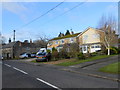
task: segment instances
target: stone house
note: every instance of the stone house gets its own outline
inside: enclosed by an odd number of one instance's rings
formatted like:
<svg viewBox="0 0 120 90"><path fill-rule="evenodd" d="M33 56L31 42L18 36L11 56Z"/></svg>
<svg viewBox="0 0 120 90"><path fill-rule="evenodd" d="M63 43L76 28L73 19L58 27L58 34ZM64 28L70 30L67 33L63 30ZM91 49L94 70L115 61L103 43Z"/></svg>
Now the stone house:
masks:
<svg viewBox="0 0 120 90"><path fill-rule="evenodd" d="M25 42L15 41L17 42L10 42L7 44L2 46L2 55L4 59L16 58L20 56L19 55L26 52L27 53L33 53L39 51L40 47L36 46L34 43L30 42L31 43Z"/></svg>

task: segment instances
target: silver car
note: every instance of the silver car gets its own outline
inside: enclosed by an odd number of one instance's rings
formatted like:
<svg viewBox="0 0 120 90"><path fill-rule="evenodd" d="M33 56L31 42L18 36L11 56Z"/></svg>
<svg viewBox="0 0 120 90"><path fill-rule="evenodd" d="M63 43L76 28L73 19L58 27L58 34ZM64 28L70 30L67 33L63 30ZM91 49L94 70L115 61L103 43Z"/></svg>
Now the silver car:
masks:
<svg viewBox="0 0 120 90"><path fill-rule="evenodd" d="M24 58L28 58L28 54L26 53L22 53L24 54L20 54L19 58L23 59Z"/></svg>

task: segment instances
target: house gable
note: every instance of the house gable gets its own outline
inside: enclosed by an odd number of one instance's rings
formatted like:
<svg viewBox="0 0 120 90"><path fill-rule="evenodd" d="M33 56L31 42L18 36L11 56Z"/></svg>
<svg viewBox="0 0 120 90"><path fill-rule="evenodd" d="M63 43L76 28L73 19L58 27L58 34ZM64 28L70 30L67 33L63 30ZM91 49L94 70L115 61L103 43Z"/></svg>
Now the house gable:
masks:
<svg viewBox="0 0 120 90"><path fill-rule="evenodd" d="M99 43L100 41L100 36L98 32L101 30L97 31L99 30L95 29L90 27L88 28L83 32L77 36L79 38L79 42L82 44L96 43ZM81 41L80 42L80 40L81 40Z"/></svg>

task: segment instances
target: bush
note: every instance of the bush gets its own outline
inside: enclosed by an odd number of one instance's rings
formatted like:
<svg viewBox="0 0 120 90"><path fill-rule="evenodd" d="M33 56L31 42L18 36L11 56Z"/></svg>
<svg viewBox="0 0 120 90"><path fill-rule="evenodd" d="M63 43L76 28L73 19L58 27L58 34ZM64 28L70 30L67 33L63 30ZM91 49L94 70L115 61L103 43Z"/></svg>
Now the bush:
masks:
<svg viewBox="0 0 120 90"><path fill-rule="evenodd" d="M88 58L92 56L91 53L85 53L84 56L86 58Z"/></svg>
<svg viewBox="0 0 120 90"><path fill-rule="evenodd" d="M52 60L58 60L59 58L59 54L56 48L53 47L52 50Z"/></svg>
<svg viewBox="0 0 120 90"><path fill-rule="evenodd" d="M111 55L116 54L120 53L119 52L119 49L115 47L111 47L110 49L110 53ZM106 49L105 51L106 55L108 53L108 49Z"/></svg>
<svg viewBox="0 0 120 90"><path fill-rule="evenodd" d="M70 58L70 56L68 52L64 49L61 49L59 53L59 58Z"/></svg>
<svg viewBox="0 0 120 90"><path fill-rule="evenodd" d="M113 47L110 48L110 53L113 54L118 54L119 50L117 49L119 48Z"/></svg>
<svg viewBox="0 0 120 90"><path fill-rule="evenodd" d="M92 56L103 55L105 54L104 51L98 50L100 51L98 51L91 53Z"/></svg>
<svg viewBox="0 0 120 90"><path fill-rule="evenodd" d="M51 50L49 49L47 49L47 53L51 53Z"/></svg>
<svg viewBox="0 0 120 90"><path fill-rule="evenodd" d="M57 50L54 46L52 49L52 52L57 51Z"/></svg>
<svg viewBox="0 0 120 90"><path fill-rule="evenodd" d="M83 53L79 53L78 52L77 57L80 61L80 59L85 59L85 57Z"/></svg>

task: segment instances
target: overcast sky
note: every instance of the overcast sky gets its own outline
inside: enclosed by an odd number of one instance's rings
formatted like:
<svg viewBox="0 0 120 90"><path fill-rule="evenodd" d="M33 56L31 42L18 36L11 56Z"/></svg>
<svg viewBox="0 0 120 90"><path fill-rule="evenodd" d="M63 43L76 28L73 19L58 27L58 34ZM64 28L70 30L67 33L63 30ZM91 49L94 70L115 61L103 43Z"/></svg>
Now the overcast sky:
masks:
<svg viewBox="0 0 120 90"><path fill-rule="evenodd" d="M81 2L65 2L49 13L43 17L38 19L25 27L22 28L23 25L27 24L27 23L43 14L61 2L8 2L4 3L6 2L2 3L2 33L6 38L8 42L9 37L10 38L13 38L13 30L16 30L16 40L18 40L23 41L27 39L28 40L32 39L33 40L37 39L41 36L42 36L46 35L47 37L52 38L58 36L59 32L65 33L67 29L72 29L75 33L83 31L87 28L89 27L93 27L96 28L98 24L100 17L104 14L113 14L117 19L118 11L118 3L116 2L86 2L78 7L65 14L61 16L59 16L59 15L69 10L80 3ZM56 18L58 16L60 17Z"/></svg>

